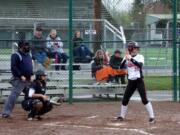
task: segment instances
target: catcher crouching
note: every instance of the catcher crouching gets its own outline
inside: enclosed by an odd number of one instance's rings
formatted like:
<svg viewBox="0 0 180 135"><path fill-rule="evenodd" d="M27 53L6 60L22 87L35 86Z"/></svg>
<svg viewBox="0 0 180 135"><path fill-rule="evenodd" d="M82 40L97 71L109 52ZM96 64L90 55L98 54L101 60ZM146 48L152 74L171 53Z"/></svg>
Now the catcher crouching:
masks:
<svg viewBox="0 0 180 135"><path fill-rule="evenodd" d="M34 80L29 88L24 89L24 91L23 91L25 95L24 100L22 102L22 107L25 111L29 112L27 120L31 121L32 120L35 118L39 120L41 119L41 116L48 112L52 110L54 104L55 105L60 105L61 103L61 99L57 97L55 97L50 100L48 96L45 95L46 87L46 75L44 71L40 70L38 70L35 75L35 80Z"/></svg>

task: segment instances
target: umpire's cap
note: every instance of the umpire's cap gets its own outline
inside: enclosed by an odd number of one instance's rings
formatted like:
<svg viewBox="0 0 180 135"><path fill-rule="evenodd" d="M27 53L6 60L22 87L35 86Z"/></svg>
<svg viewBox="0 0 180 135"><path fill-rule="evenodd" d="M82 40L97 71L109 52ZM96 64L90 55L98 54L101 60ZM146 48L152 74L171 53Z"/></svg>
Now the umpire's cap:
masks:
<svg viewBox="0 0 180 135"><path fill-rule="evenodd" d="M18 48L22 48L24 46L30 46L30 44L26 41L22 41L24 40L18 42Z"/></svg>
<svg viewBox="0 0 180 135"><path fill-rule="evenodd" d="M133 41L129 42L128 43L128 48L140 48L140 47L137 42Z"/></svg>

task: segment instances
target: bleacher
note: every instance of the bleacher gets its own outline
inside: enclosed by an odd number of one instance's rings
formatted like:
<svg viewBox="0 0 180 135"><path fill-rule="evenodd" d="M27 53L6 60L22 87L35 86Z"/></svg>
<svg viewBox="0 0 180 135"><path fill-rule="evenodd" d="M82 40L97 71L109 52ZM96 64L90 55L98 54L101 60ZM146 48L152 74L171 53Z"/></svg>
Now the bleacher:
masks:
<svg viewBox="0 0 180 135"><path fill-rule="evenodd" d="M28 32L28 39L31 39L33 31L34 25L36 23L42 23L44 29L46 34L52 28L57 28L61 33L61 38L65 40L67 39L67 24L68 24L67 20L63 21L59 21L51 20L50 19L68 19L68 1L66 0L15 0L17 1L11 0L0 0L0 39L16 39L16 35L12 36L16 30ZM111 86L103 85L92 85L96 81L91 77L90 64L86 64L78 63L81 65L82 69L78 71L73 71L73 87L75 95L92 94L90 95L97 94L122 94L125 87L125 85L118 85L114 84ZM63 94L67 96L69 87L68 83L69 78L69 74L68 70L64 71L55 71L54 68L55 65L51 64L51 67L47 70L48 76L48 85L47 94L52 95ZM0 59L0 88L1 96L6 96L9 94L11 86L8 82L11 77L10 68L10 56L11 52L3 52L3 53ZM93 19L93 0L74 0L73 3L73 19ZM81 22L76 21L72 26L76 29L89 29L90 22L87 21ZM112 21L111 15L108 12L104 6L102 6L101 11L102 19L108 19L111 23ZM0 44L0 48L11 48L13 42L1 41ZM22 19L24 18L32 18L30 19ZM40 19L48 19L44 21ZM12 19L6 19L10 17ZM2 57L5 56L6 58ZM68 67L68 65L65 66Z"/></svg>
<svg viewBox="0 0 180 135"><path fill-rule="evenodd" d="M91 77L90 64L80 64L82 68L82 69L78 71L73 71L73 91L75 96L92 95L92 96L97 95L105 95L109 97L109 95L113 95L113 97L117 97L118 95L122 95L126 86L127 85L117 84L107 85L103 84L99 85L95 85L93 84L97 81ZM53 70L53 66L55 66L53 64L51 68L50 66L48 70L46 70L46 71L48 75L47 89L46 93L50 96L59 95L63 95L66 97L68 97L69 93L68 88L69 90L69 71L67 70L63 70L57 71ZM10 92L11 87L12 87L9 82L11 75L10 68L9 70L10 65L8 65L4 66L0 65L0 96L2 97L7 96Z"/></svg>

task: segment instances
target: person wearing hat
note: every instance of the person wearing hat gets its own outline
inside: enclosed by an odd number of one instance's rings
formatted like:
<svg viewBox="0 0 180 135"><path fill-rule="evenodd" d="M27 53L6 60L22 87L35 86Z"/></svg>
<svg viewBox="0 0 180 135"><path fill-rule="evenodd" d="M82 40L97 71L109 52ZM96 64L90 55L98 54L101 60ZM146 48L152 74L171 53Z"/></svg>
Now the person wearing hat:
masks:
<svg viewBox="0 0 180 135"><path fill-rule="evenodd" d="M124 58L122 62L121 67L122 68L126 65L128 72L128 83L122 100L121 111L120 115L117 118L118 121L122 121L125 119L128 107L128 104L131 97L135 91L137 89L140 95L142 102L144 105L149 115L149 123L155 123L155 118L153 108L151 103L147 98L145 86L143 78L143 74L142 70L144 63L144 59L143 55L139 54L139 48L140 48L137 42L129 42L128 44L128 48Z"/></svg>
<svg viewBox="0 0 180 135"><path fill-rule="evenodd" d="M46 47L46 43L45 40L42 35L42 29L41 27L37 27L35 31L34 36L32 39L32 43L31 50L33 60L34 60L38 63L39 63L46 68L47 68L50 63L50 60L48 56L48 51Z"/></svg>
<svg viewBox="0 0 180 135"><path fill-rule="evenodd" d="M121 56L121 51L119 50L115 50L114 55L111 56L109 64L112 69L112 72L114 73L112 73L114 77L116 83L119 83L119 78L121 78L121 84L125 84L125 78L126 70L125 70L120 69L120 66L123 59ZM124 75L122 72L124 71Z"/></svg>
<svg viewBox="0 0 180 135"><path fill-rule="evenodd" d="M40 70L38 70L35 74L35 79L32 83L31 86L23 91L25 95L24 100L22 102L22 107L24 110L29 112L27 120L31 121L32 120L35 118L37 118L39 121L41 118L40 116L52 110L54 104L55 105L59 105L62 104L58 101L60 101L60 99L59 97L56 101L54 100L50 100L48 96L45 95L46 89L46 75L44 71Z"/></svg>
<svg viewBox="0 0 180 135"><path fill-rule="evenodd" d="M18 51L11 55L11 67L12 77L10 81L10 82L12 85L12 89L10 94L6 100L5 103L4 108L2 113L2 117L5 118L10 118L10 116L14 107L16 100L20 94L23 90L24 89L29 85L32 79L33 73L32 59L29 52L30 52L30 47L29 43L24 41L20 41L18 44Z"/></svg>

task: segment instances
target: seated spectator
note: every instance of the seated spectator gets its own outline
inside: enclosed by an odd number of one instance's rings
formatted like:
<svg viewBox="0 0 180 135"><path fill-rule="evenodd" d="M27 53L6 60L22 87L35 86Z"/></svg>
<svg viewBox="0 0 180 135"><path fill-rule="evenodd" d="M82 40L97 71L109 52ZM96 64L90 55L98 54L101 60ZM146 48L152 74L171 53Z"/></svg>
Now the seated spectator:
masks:
<svg viewBox="0 0 180 135"><path fill-rule="evenodd" d="M45 41L42 35L42 28L38 27L37 27L33 38L32 39L32 45L31 43L32 47L31 45L32 52L31 50L33 60L35 60L39 63L42 64L46 69L50 63L50 60L47 55L47 50Z"/></svg>
<svg viewBox="0 0 180 135"><path fill-rule="evenodd" d="M50 33L46 39L47 41L47 48L48 48L50 52L50 56L54 58L55 58L55 63L66 63L68 59L68 57L66 53L64 52L63 47L63 42L62 42L60 37L57 36L57 31L54 29L53 28L50 32ZM58 65L54 67L56 68L54 69L59 70L59 66ZM61 69L64 70L65 70L65 66L61 66Z"/></svg>
<svg viewBox="0 0 180 135"><path fill-rule="evenodd" d="M98 50L96 53L94 60L94 62L92 64L92 76L96 78L97 82L96 84L100 84L102 82L106 82L105 84L109 85L110 84L111 84L113 80L117 75L121 76L121 75L123 76L127 74L127 70L122 69L121 70L119 66L118 69L114 69L110 66L109 65L105 65L105 60L104 62L105 58L103 50ZM113 60L112 58L111 62Z"/></svg>
<svg viewBox="0 0 180 135"><path fill-rule="evenodd" d="M104 62L103 60L104 65L108 66L109 65L110 55L109 57L109 52L106 50L104 50L102 49L104 57Z"/></svg>
<svg viewBox="0 0 180 135"><path fill-rule="evenodd" d="M79 63L77 62L82 63L89 63L92 59L93 54L87 46L86 47L84 43L82 43L83 39L82 40L80 31L76 31L73 39L74 51L73 49L74 57L74 62Z"/></svg>
<svg viewBox="0 0 180 135"><path fill-rule="evenodd" d="M115 54L111 56L110 61L110 65L113 70L112 70L114 78L116 83L119 83L119 78L121 78L121 84L125 84L125 75L121 73L125 72L123 71L125 70L121 70L120 67L121 63L123 59L121 56L121 52L118 50L117 50L113 53Z"/></svg>
<svg viewBox="0 0 180 135"><path fill-rule="evenodd" d="M104 84L106 84L112 81L113 77L112 79L111 70L112 69L108 66L104 65L104 59L105 59L103 50L98 50L95 55L94 62L92 64L92 77L95 77L97 81L96 85L97 84L98 85L102 82L108 82Z"/></svg>

